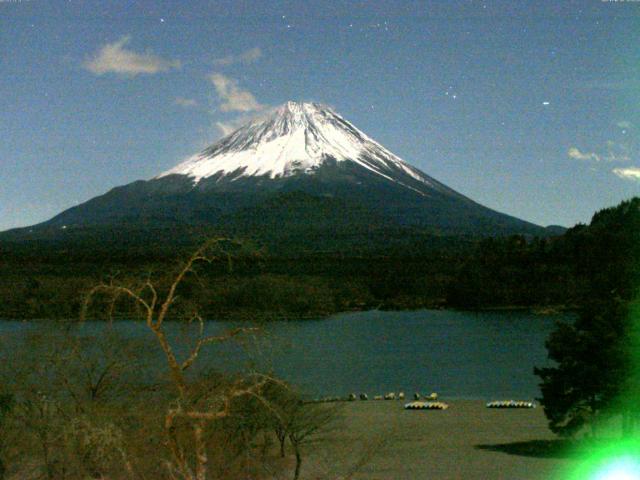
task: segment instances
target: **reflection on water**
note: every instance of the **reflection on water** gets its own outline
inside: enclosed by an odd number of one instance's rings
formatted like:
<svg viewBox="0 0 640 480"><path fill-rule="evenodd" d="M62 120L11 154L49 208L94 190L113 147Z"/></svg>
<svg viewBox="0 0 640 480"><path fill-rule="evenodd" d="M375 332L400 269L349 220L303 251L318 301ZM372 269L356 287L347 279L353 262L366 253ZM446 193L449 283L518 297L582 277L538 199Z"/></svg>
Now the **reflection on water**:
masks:
<svg viewBox="0 0 640 480"><path fill-rule="evenodd" d="M235 370L250 364L261 370L272 369L279 376L298 385L310 395L319 396L366 392L371 395L394 391L429 393L433 391L450 398L514 398L529 399L539 396L537 378L533 374L533 367L546 364L545 340L557 320L568 316L545 317L521 312L485 312L481 313L421 310L409 312L384 312L376 311L341 314L322 320L293 322L274 322L264 325L259 333L251 336L243 342L218 346L206 352L200 360L199 368ZM144 324L137 322L118 322L114 328L126 336L142 339L150 335ZM0 334L12 336L36 328L32 322L0 322ZM185 346L191 336L177 323L167 325L173 339ZM207 333L214 334L239 324L230 322L214 322L207 324ZM82 327L89 336L105 327L103 323L93 322ZM149 354L159 355L154 343L150 343ZM158 357L157 368L164 367L162 359Z"/></svg>

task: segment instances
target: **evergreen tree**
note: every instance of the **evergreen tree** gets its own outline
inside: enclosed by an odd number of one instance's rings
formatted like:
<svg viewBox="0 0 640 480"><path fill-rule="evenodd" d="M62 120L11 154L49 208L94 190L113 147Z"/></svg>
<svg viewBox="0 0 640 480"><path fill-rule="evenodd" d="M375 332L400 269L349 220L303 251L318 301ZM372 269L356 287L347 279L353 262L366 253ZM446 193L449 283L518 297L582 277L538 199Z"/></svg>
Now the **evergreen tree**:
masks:
<svg viewBox="0 0 640 480"><path fill-rule="evenodd" d="M585 281L579 316L574 322L559 324L546 343L549 357L556 365L552 367L535 369L535 374L541 377L541 399L551 430L562 435L573 435L589 424L592 434L596 434L599 420L605 413L621 413L624 417L625 430L632 431L638 418L632 392L637 392L640 356L636 355L638 340L637 292L640 268L640 198L635 198L616 207L601 211L595 214L589 227L581 227L567 233L564 239L564 249L572 253L576 274L584 277Z"/></svg>
<svg viewBox="0 0 640 480"><path fill-rule="evenodd" d="M541 379L542 404L549 422L550 430L564 436L571 436L589 424L592 434L596 434L600 417L612 407L623 391L625 375L629 368L625 342L625 335L628 329L625 304L619 299L595 302L584 307L578 319L572 323L563 322L559 324L546 343L549 357L557 366L545 368L536 368L535 372Z"/></svg>

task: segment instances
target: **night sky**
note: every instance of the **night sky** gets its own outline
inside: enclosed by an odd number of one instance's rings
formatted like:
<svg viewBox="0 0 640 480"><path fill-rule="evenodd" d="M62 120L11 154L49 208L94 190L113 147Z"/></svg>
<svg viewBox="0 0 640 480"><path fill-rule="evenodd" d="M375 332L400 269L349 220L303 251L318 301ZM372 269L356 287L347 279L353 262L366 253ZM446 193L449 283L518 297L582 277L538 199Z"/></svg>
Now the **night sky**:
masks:
<svg viewBox="0 0 640 480"><path fill-rule="evenodd" d="M595 211L640 193L640 1L357 1L156 1L152 2L0 0L0 230L37 223L116 186L155 176L211 143L242 122L289 100L324 102L392 152L449 186L487 206L541 225L587 223Z"/></svg>

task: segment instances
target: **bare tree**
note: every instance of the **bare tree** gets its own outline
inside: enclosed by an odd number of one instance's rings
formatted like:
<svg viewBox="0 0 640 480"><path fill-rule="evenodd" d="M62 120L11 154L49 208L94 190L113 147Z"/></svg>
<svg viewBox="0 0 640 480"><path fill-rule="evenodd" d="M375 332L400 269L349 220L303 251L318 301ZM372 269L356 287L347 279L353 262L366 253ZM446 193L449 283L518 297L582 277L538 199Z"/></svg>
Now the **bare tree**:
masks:
<svg viewBox="0 0 640 480"><path fill-rule="evenodd" d="M8 437L7 432L7 421L10 414L15 406L15 399L12 394L0 392L0 480L4 479L6 470L6 466L5 461Z"/></svg>
<svg viewBox="0 0 640 480"><path fill-rule="evenodd" d="M269 401L272 427L279 444L279 454L283 459L286 455L285 446L288 439L295 457L295 465L293 475L293 480L298 480L301 470L303 460L304 446L319 441L322 433L326 433L334 423L337 418L339 408L337 404L330 405L318 403L305 403L299 393L284 383L269 383L264 390L264 396Z"/></svg>
<svg viewBox="0 0 640 480"><path fill-rule="evenodd" d="M320 404L306 404L298 403L289 413L288 437L293 448L296 460L293 479L298 480L302 463L302 452L303 446L317 440L317 435L329 426L335 418L336 411L335 408Z"/></svg>
<svg viewBox="0 0 640 480"><path fill-rule="evenodd" d="M194 266L201 262L208 263L221 260L229 261L230 257L221 247L228 240L221 238L216 238L205 243L188 259L173 279L165 293L161 293L149 278L137 288L112 281L95 286L88 294L82 310L81 319L85 319L92 301L103 294L108 298L110 320L113 315L118 300L125 296L137 307L146 326L153 334L164 355L172 384L177 394L175 400L166 413L164 420L164 429L171 458L167 465L171 478L187 480L207 480L209 468L209 457L207 447L206 429L209 424L228 417L231 413L232 402L236 399L249 396L260 398L261 389L271 378L256 374L236 381L217 394L195 400L191 394L186 372L195 362L206 345L217 344L256 330L250 327L235 328L220 335L205 335L203 317L194 309L188 318L188 323L197 327L197 337L184 356L179 357L166 332L165 323L172 307L178 299L178 290L187 277L195 274ZM184 429L191 432L186 440L180 433Z"/></svg>
<svg viewBox="0 0 640 480"><path fill-rule="evenodd" d="M21 359L10 363L20 365L19 372L5 372L18 394L14 416L19 424L22 445L11 449L22 458L17 468L21 478L73 479L88 478L168 478L174 480L209 480L213 478L281 478L291 472L296 480L300 479L303 457L312 452L306 447L319 439L332 421L335 410L325 405L303 404L300 395L283 382L269 375L252 372L245 374L193 373L206 347L244 338L258 329L249 326L231 329L215 335L207 334L204 320L195 306L180 297L198 276L195 270L198 264L230 260L222 248L224 239L215 239L205 244L186 260L166 284L148 277L140 283L112 280L95 286L87 295L79 324L55 328L43 324L47 330L35 333L31 344L21 350ZM148 373L137 357L136 346L116 334L117 328L112 320L121 309L136 313L159 347L170 381L147 386L143 376ZM186 311L185 329L192 333L184 350L166 320ZM101 307L105 307L109 322L95 333L85 321ZM287 442L296 464L286 454ZM29 465L36 474L24 473ZM161 441L166 450L158 450Z"/></svg>

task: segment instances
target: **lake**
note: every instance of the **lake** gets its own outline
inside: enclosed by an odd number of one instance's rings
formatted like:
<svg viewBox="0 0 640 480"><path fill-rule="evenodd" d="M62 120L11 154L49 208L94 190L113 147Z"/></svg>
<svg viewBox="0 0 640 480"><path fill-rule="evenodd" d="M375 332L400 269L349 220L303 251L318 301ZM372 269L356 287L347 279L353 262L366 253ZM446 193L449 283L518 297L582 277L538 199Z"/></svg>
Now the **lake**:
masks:
<svg viewBox="0 0 640 480"><path fill-rule="evenodd" d="M548 365L544 343L557 320L570 319L571 315L541 316L525 312L464 312L433 310L395 312L374 311L340 314L325 319L266 323L259 332L241 345L234 342L207 352L199 361L200 368L211 367L228 370L240 369L249 362L262 370L271 369L279 376L297 385L310 396L330 396L366 392L369 396L394 391L403 391L409 396L416 392L426 393L437 392L443 397L465 399L487 399L507 398L532 399L539 396L538 378L532 374L534 366ZM141 322L119 321L114 327L127 337L146 338L149 334ZM38 322L0 321L0 335L19 335L33 328ZM209 322L206 329L209 334L219 333L224 329L244 324L229 322ZM174 340L187 338L184 328L177 323L167 324ZM101 322L89 322L82 329L90 335L105 327ZM164 364L160 359L157 364L160 368Z"/></svg>

